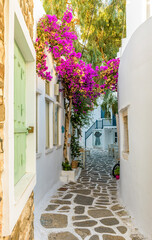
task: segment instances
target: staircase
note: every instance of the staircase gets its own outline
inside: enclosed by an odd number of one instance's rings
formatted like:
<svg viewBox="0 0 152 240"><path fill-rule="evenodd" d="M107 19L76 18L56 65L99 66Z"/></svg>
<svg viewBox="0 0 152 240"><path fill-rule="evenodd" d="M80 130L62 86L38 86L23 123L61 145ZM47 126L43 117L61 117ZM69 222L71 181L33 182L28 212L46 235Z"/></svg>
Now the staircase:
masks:
<svg viewBox="0 0 152 240"><path fill-rule="evenodd" d="M116 124L114 120L115 119L102 119L100 120L96 120L92 125L85 133L85 149L86 147L86 143L87 139L93 132L93 130L98 129L102 129L106 126L116 126Z"/></svg>

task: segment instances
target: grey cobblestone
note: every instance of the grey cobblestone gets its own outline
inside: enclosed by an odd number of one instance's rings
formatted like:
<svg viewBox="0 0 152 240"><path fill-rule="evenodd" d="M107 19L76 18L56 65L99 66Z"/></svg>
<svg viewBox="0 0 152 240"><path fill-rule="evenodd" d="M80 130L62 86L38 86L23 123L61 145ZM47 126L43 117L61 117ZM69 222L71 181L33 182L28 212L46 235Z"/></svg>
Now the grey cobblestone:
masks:
<svg viewBox="0 0 152 240"><path fill-rule="evenodd" d="M81 239L90 240L124 240L143 239L131 222L131 219L123 206L122 207L117 196L117 183L111 174L114 163L113 159L107 156L106 152L94 150L88 158L87 156L86 169L82 170L81 174L77 182L70 182L61 187L56 195L50 199L51 205L46 206L47 216L45 210L41 216L41 224L48 229L50 228L50 233L46 232L47 239L60 240L76 240L74 239L83 240ZM68 210L68 212L61 214L61 210ZM60 224L57 224L57 219L59 220Z"/></svg>

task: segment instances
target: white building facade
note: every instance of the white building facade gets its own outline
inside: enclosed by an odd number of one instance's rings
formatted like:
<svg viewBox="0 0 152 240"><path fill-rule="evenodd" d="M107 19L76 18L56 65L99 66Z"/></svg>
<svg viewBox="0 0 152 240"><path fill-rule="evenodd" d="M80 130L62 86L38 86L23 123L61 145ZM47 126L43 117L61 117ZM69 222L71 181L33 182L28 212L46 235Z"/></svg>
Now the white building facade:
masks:
<svg viewBox="0 0 152 240"><path fill-rule="evenodd" d="M36 186L34 191L35 197L35 204L37 205L47 192L52 188L57 189L60 183L60 176L62 167L63 155L64 131L64 103L63 94L59 92L59 86L57 77L55 69L55 64L53 60L52 55L47 53L47 63L48 69L53 77L51 82L46 82L37 76L36 97L36 117L37 121L36 142L36 176L37 174L36 182ZM39 20L45 13L45 12L40 1L36 0L34 12L35 16L35 30L36 28L36 24Z"/></svg>
<svg viewBox="0 0 152 240"><path fill-rule="evenodd" d="M127 46L122 49L122 55L120 59L119 78L118 84L119 86L119 112L120 134L120 157L121 161L120 180L120 196L130 214L134 219L136 224L141 232L150 240L152 239L152 211L151 207L152 199L152 176L151 172L152 166L152 146L151 142L152 136L152 126L151 121L152 115L151 111L152 105L152 93L151 95L152 84L152 18L148 18L152 15L152 2L144 0L131 0L127 2Z"/></svg>
<svg viewBox="0 0 152 240"><path fill-rule="evenodd" d="M98 149L99 148L103 150L108 150L108 145L117 142L117 133L116 120L114 116L112 114L112 110L111 113L111 118L109 119L105 118L104 113L104 111L102 111L101 105L103 101L103 99L102 97L98 99L98 106L94 108L94 109L91 113L89 124L83 127L82 132L82 136L80 140L82 146L87 148L89 149L96 148Z"/></svg>

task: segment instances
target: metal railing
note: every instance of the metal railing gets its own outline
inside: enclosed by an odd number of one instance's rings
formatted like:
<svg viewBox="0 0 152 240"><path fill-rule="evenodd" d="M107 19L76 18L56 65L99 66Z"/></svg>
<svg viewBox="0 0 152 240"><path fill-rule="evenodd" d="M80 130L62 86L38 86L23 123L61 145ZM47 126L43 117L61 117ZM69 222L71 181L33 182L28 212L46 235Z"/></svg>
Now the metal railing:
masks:
<svg viewBox="0 0 152 240"><path fill-rule="evenodd" d="M85 137L86 139L91 135L93 130L96 129L96 122L94 123L93 124L85 133Z"/></svg>
<svg viewBox="0 0 152 240"><path fill-rule="evenodd" d="M103 121L103 127L106 126L113 126L113 119L105 119L101 120Z"/></svg>

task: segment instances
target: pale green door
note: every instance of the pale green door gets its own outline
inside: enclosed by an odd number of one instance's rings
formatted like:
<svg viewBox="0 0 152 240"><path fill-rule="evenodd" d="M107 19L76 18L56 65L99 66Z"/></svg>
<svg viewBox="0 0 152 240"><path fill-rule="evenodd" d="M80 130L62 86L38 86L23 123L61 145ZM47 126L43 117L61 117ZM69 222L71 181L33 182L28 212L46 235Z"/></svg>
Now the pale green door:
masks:
<svg viewBox="0 0 152 240"><path fill-rule="evenodd" d="M26 170L26 137L27 133L26 122L26 101L25 97L26 81L25 75L26 71L26 64L24 59L16 43L14 45L14 183L16 184L22 177L25 174Z"/></svg>

